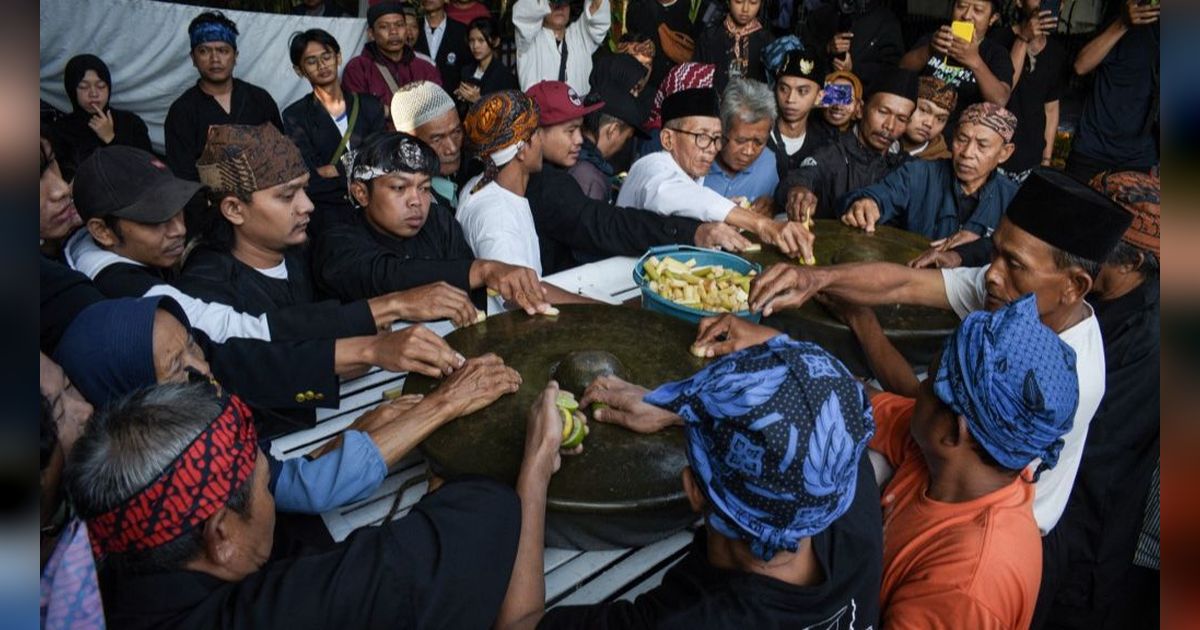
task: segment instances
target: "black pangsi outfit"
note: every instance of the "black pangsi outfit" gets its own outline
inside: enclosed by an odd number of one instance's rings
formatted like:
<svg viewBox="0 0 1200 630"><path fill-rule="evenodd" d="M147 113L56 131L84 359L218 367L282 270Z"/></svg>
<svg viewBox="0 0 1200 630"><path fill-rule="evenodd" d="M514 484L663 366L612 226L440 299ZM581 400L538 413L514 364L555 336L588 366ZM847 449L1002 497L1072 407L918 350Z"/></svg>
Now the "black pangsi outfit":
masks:
<svg viewBox="0 0 1200 630"><path fill-rule="evenodd" d="M458 222L447 208L439 203L432 203L425 225L414 237L401 239L382 231L370 224L360 210L352 220L330 228L318 239L314 252L314 266L318 286L325 292L345 300L363 299L441 281L470 292L469 273L475 258Z"/></svg>
<svg viewBox="0 0 1200 630"><path fill-rule="evenodd" d="M538 235L543 274L548 275L577 265L576 253L593 259L614 256L640 256L650 247L667 244L693 244L699 221L679 217L666 217L639 209L624 208L593 199L584 194L577 181L564 169L547 163L541 173L531 175L526 193Z"/></svg>
<svg viewBox="0 0 1200 630"><path fill-rule="evenodd" d="M340 159L334 164L338 172L338 177L326 178L317 173L318 168L329 164L342 139L343 135L329 113L312 93L290 104L282 113L284 131L299 149L309 169L310 179L305 191L318 209L313 215L308 233L316 234L323 230L331 220L343 219L352 209L347 193L347 182L345 168ZM381 104L373 95L345 93L347 125L352 111L354 99L358 99L358 111L346 151L356 148L370 135L386 129L387 121Z"/></svg>
<svg viewBox="0 0 1200 630"><path fill-rule="evenodd" d="M437 30L445 29L440 44L437 55L434 59L435 64L442 78L442 86L448 94L453 94L459 83L460 71L464 64L473 60L467 45L467 27L446 15ZM430 55L429 45L425 30L426 22L423 17L420 24L418 39L414 47L415 51Z"/></svg>
<svg viewBox="0 0 1200 630"><path fill-rule="evenodd" d="M200 181L195 164L206 143L208 126L225 124L259 125L270 122L283 132L283 126L277 106L268 91L234 77L229 113L225 112L215 98L202 91L198 81L173 102L168 111L164 125L165 145L167 164L176 176L193 181Z"/></svg>
<svg viewBox="0 0 1200 630"><path fill-rule="evenodd" d="M520 516L519 502L512 489L493 481L476 478L453 480L421 499L407 516L383 525L363 528L329 549L270 562L239 582L226 582L205 573L185 570L126 577L101 571L100 582L106 620L112 628L238 629L277 628L487 628L493 623L509 581L518 543Z"/></svg>

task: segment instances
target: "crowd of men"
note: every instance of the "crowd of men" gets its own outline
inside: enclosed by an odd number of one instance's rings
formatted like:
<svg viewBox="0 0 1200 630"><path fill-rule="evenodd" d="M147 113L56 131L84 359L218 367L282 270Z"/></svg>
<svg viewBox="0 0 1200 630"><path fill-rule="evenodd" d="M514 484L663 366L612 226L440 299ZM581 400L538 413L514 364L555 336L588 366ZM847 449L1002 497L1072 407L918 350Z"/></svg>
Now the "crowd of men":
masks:
<svg viewBox="0 0 1200 630"><path fill-rule="evenodd" d="M363 21L369 43L344 57L338 40L318 27L295 33L280 57L313 91L282 109L266 90L237 78L239 28L227 15L205 10L180 28L199 78L170 105L158 153L138 113L110 108L115 82L102 50L78 52L63 71L72 111L43 124L40 144L42 619L44 627L644 627L1125 628L1158 624L1158 342L1160 227L1157 126L1159 3L1113 0L1110 17L1071 62L1057 34L1059 15L1033 0L953 0L944 25L906 46L896 16L875 1L808 3L520 0L493 7L475 0L372 1ZM659 385L602 377L580 394L596 420L644 434L681 427L688 440L681 485L701 524L685 557L637 599L545 610L544 528L549 480L583 446L563 452L556 383L537 383L516 487L481 477L437 479L409 514L333 542L316 515L373 495L391 468L438 428L516 392L525 378L494 355L463 357L421 322L471 325L487 315L489 295L532 316L585 298L554 285L549 276L585 263L674 243L741 252L762 244L798 261L768 268L752 282L748 301L763 325L726 315L701 321L692 350L711 360L689 379ZM315 425L317 409L340 406L339 381L376 369L424 374L441 382L428 396L402 396L366 411L343 432L299 458L272 457L271 439ZM814 266L814 219L872 233L886 225L921 234L931 246L915 260ZM871 307L903 303L953 311L962 321L930 363L916 372L890 342ZM827 350L778 330L770 316L816 299L843 320L860 343L871 373L855 376ZM1092 76L1063 170L1051 169L1070 72ZM305 0L296 15L340 17L337 3ZM502 60L504 32L514 33L514 67Z"/></svg>

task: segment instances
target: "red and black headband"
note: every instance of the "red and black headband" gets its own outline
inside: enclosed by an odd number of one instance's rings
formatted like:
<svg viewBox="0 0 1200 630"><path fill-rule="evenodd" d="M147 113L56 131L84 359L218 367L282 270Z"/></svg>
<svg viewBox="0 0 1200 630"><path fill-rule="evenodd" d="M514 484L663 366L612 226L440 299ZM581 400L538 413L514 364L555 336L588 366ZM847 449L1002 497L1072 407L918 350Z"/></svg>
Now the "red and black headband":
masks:
<svg viewBox="0 0 1200 630"><path fill-rule="evenodd" d="M257 436L249 408L235 395L230 395L221 414L200 433L156 480L111 510L86 520L94 555L99 557L106 554L148 550L170 542L205 521L226 504L231 494L249 479L255 468L258 453Z"/></svg>

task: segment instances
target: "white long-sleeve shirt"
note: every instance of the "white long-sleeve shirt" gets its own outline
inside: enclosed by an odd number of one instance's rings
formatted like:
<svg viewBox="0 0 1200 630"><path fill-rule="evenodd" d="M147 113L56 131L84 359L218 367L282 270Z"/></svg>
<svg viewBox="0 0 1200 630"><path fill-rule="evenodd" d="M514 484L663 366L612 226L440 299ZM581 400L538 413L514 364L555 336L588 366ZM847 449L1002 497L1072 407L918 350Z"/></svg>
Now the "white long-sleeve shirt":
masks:
<svg viewBox="0 0 1200 630"><path fill-rule="evenodd" d="M271 334L266 313L256 316L240 312L228 305L200 300L184 293L170 284L164 282L148 289L142 297L165 296L174 299L182 308L191 326L202 331L215 343L222 343L231 338L243 338L271 341ZM103 270L114 264L122 263L145 267L143 264L103 249L94 241L86 229L80 229L68 241L63 255L71 268L82 273L94 281Z"/></svg>
<svg viewBox="0 0 1200 630"><path fill-rule="evenodd" d="M734 203L713 190L703 185L704 178L692 179L665 150L643 156L633 164L619 192L616 206L639 208L667 216L678 216L690 218L703 222L723 222L734 207Z"/></svg>
<svg viewBox="0 0 1200 630"><path fill-rule="evenodd" d="M543 26L543 20L551 11L548 0L517 0L513 6L513 19L515 30L517 69L520 86L523 91L542 80L557 80L561 62L558 43L552 30ZM566 73L566 82L583 98L590 90L589 76L592 70L592 55L607 35L611 21L610 0L603 0L595 13L589 13L590 1L585 5L580 17L566 28L564 37L568 50Z"/></svg>

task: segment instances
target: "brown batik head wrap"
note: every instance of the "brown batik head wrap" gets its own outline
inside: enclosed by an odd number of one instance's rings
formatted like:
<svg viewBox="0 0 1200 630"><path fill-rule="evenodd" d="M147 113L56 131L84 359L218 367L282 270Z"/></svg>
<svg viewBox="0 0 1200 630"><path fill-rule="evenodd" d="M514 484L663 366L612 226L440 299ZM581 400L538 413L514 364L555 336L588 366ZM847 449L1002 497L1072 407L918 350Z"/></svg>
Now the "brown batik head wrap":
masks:
<svg viewBox="0 0 1200 630"><path fill-rule="evenodd" d="M1161 259L1160 246L1160 206L1161 186L1158 171L1156 169L1148 173L1139 171L1105 172L1096 175L1091 182L1092 187L1108 197L1133 215L1133 220L1123 237L1125 241L1137 247L1148 251Z"/></svg>
<svg viewBox="0 0 1200 630"><path fill-rule="evenodd" d="M540 111L535 101L524 93L514 90L503 90L486 95L471 106L465 118L463 127L472 154L484 163L486 169L475 189L476 191L495 179L501 165L493 158L493 154L529 141L538 128Z"/></svg>
<svg viewBox="0 0 1200 630"><path fill-rule="evenodd" d="M293 142L270 123L257 126L243 125L214 125L209 128L206 144L196 164L201 182L215 193L231 193L242 197L289 181L306 174L308 170L298 149Z"/></svg>
<svg viewBox="0 0 1200 630"><path fill-rule="evenodd" d="M1005 143L1011 143L1018 121L1015 115L1002 107L993 103L984 102L970 105L962 113L958 124L968 123L979 124L991 129L1001 136Z"/></svg>
<svg viewBox="0 0 1200 630"><path fill-rule="evenodd" d="M918 81L918 98L929 100L935 105L949 112L956 110L958 95L954 88L943 81L931 76L921 76Z"/></svg>

